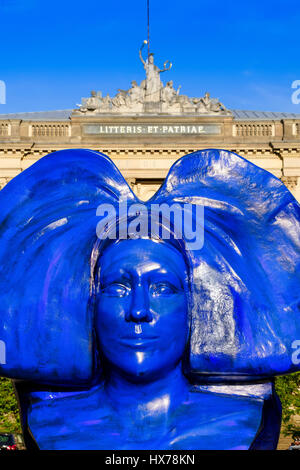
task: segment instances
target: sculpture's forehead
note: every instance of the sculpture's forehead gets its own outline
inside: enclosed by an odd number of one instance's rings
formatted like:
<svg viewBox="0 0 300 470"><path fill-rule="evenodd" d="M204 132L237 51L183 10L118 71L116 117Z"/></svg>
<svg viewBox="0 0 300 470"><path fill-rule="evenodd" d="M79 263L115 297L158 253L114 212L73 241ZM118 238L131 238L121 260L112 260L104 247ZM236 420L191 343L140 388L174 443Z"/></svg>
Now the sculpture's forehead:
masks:
<svg viewBox="0 0 300 470"><path fill-rule="evenodd" d="M180 277L184 276L186 269L185 261L182 254L176 249L169 244L148 239L140 239L136 240L125 240L114 243L107 247L102 256L100 262L102 272L107 270L116 269L121 269L133 271L147 272L157 270L164 272L168 272L173 271Z"/></svg>

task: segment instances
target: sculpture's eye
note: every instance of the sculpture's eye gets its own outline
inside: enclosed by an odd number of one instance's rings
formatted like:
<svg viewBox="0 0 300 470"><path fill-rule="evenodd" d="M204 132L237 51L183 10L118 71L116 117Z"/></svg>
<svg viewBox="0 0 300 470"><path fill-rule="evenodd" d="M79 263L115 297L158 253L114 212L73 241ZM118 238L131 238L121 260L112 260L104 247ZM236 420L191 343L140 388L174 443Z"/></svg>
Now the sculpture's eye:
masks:
<svg viewBox="0 0 300 470"><path fill-rule="evenodd" d="M113 283L103 287L101 290L102 293L110 296L119 297L124 297L128 295L130 291L130 289L128 286L118 283Z"/></svg>
<svg viewBox="0 0 300 470"><path fill-rule="evenodd" d="M177 293L177 288L170 283L166 282L161 282L157 283L152 283L149 290L151 295L154 297L161 296L169 296L173 294Z"/></svg>

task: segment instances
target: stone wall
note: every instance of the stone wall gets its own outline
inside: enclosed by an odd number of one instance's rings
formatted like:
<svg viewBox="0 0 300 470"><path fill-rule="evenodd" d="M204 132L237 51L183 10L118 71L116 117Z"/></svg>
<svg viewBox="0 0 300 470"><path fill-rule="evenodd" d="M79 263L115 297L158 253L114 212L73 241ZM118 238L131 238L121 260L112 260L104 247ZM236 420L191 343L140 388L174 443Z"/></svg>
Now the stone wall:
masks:
<svg viewBox="0 0 300 470"><path fill-rule="evenodd" d="M104 119L76 117L63 121L29 121L13 119L0 121L0 188L3 188L8 181L43 156L54 151L69 148L88 148L100 151L110 156L141 199L145 199L152 196L166 176L171 165L183 155L205 148L218 148L232 151L244 157L255 164L269 171L282 181L300 202L300 120L290 119L278 121L236 121L231 117L210 118L206 117L193 118L189 116L178 118L162 116L142 117L126 117L114 118L114 123L135 123L140 122L149 124L170 123L174 126L179 120L187 125L198 124L217 124L222 132L218 135L132 135L85 135L84 128L88 122L104 122ZM112 122L112 118L105 117L105 123Z"/></svg>

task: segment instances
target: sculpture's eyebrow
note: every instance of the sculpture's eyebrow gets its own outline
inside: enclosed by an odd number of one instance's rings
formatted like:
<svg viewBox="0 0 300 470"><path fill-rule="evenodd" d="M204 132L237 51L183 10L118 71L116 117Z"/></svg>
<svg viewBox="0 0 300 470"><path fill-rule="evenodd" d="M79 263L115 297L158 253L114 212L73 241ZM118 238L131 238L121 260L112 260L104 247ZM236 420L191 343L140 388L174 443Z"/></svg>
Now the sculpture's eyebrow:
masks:
<svg viewBox="0 0 300 470"><path fill-rule="evenodd" d="M148 270L145 272L141 272L139 273L136 267L132 268L128 268L124 267L120 268L116 267L115 269L107 269L103 272L100 271L100 282L102 285L111 282L120 281L131 282L133 281L138 282L142 278L146 278L149 283L153 282L164 281L168 281L176 286L184 287L184 280L176 273L172 271L168 271L164 268L159 268Z"/></svg>
<svg viewBox="0 0 300 470"><path fill-rule="evenodd" d="M131 273L132 278L138 280L142 277L146 278L148 283L155 282L160 282L158 281L166 282L174 284L174 286L179 286L183 288L184 286L184 282L180 275L173 271L168 270L168 271L164 268L159 268L150 270L146 272L144 272L139 275L136 271L132 272Z"/></svg>
<svg viewBox="0 0 300 470"><path fill-rule="evenodd" d="M123 268L119 268L118 267L110 269L107 268L103 270L100 269L100 282L101 284L116 280L120 280L131 281L132 276L131 278L130 272Z"/></svg>
<svg viewBox="0 0 300 470"><path fill-rule="evenodd" d="M149 273L149 280L155 282L159 281L166 282L173 284L175 287L179 287L184 288L185 282L183 278L173 271L159 270Z"/></svg>

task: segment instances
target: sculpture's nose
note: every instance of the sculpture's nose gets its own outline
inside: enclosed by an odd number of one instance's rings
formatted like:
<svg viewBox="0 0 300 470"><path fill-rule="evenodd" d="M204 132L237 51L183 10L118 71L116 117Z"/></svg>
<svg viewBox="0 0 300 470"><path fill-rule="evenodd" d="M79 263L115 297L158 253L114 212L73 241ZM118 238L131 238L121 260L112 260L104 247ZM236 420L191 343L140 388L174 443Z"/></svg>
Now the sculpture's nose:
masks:
<svg viewBox="0 0 300 470"><path fill-rule="evenodd" d="M133 291L131 304L126 316L126 321L141 322L151 322L152 318L152 315L150 311L149 305L149 301L147 293L145 287L142 285L137 285Z"/></svg>

